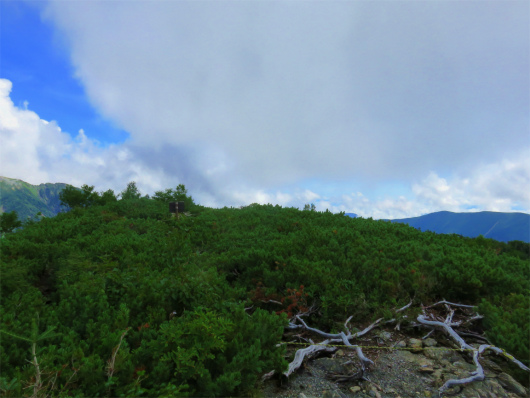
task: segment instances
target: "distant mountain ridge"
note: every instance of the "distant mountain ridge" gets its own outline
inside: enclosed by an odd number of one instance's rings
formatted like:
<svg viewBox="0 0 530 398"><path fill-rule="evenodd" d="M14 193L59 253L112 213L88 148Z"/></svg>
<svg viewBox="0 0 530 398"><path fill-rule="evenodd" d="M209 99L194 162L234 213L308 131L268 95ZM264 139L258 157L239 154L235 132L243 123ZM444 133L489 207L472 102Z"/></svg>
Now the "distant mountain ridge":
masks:
<svg viewBox="0 0 530 398"><path fill-rule="evenodd" d="M480 235L489 238L504 242L515 240L530 242L530 215L525 213L508 213L487 211L467 213L455 213L447 211L441 211L417 217L391 220L386 221L404 223L423 231L448 234L452 233L474 238ZM0 213L5 212L16 211L20 220L24 221L28 218L32 218L39 212L48 217L52 217L58 214L62 209L59 196L62 191L68 184L62 183L48 183L35 185L19 180L0 176ZM345 215L354 218L358 216L354 213L345 213Z"/></svg>
<svg viewBox="0 0 530 398"><path fill-rule="evenodd" d="M504 242L516 240L526 242L530 242L530 214L515 212L514 213L494 212L489 211L466 213L455 213L447 211L441 211L411 218L388 220L392 222L404 223L423 231L431 231L437 233L451 234L452 233L474 238L482 234L485 238L489 238Z"/></svg>
<svg viewBox="0 0 530 398"><path fill-rule="evenodd" d="M52 217L58 214L61 210L61 205L59 196L62 190L68 185L63 183L49 183L34 185L28 183L20 180L0 176L0 213L5 212L16 211L20 220L24 221L28 218L32 218L39 212L48 217Z"/></svg>

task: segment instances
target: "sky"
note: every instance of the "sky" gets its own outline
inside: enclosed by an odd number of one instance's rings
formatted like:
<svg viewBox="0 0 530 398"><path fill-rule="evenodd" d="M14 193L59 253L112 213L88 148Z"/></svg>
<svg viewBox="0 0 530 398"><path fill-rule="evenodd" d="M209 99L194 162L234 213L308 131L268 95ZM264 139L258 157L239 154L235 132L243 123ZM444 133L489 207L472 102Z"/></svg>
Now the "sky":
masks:
<svg viewBox="0 0 530 398"><path fill-rule="evenodd" d="M376 219L408 218L437 211L530 211L530 4L526 1L188 1L27 1L1 0L0 5L0 175L37 184L48 182L94 185L97 191L112 189L119 193L133 180L145 195L183 183L198 204L215 207L268 203L300 208L314 202L318 211L349 212Z"/></svg>

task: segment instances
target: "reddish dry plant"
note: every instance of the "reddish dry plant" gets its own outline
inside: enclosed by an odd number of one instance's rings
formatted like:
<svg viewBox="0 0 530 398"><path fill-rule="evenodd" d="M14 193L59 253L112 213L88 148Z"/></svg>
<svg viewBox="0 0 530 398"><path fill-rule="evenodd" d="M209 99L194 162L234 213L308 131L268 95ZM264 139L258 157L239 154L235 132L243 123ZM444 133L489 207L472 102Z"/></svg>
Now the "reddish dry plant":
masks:
<svg viewBox="0 0 530 398"><path fill-rule="evenodd" d="M288 318L292 318L295 314L307 312L309 309L307 301L308 294L304 292L304 285L300 285L299 289L287 289L287 296L281 299L282 304L289 303L288 307L275 313L279 314L287 312Z"/></svg>
<svg viewBox="0 0 530 398"><path fill-rule="evenodd" d="M145 328L146 329L150 327L149 323L146 323L137 327L138 331L140 331Z"/></svg>

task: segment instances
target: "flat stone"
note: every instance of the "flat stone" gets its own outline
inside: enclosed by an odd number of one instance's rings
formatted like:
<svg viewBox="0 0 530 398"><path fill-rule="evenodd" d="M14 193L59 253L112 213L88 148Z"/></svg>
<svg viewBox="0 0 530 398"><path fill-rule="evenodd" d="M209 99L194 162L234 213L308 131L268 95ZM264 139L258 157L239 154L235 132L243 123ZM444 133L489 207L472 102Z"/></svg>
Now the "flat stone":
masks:
<svg viewBox="0 0 530 398"><path fill-rule="evenodd" d="M396 354L396 359L401 360L408 362L416 363L417 361L416 355L407 350L403 350L401 351L396 351L395 356Z"/></svg>
<svg viewBox="0 0 530 398"><path fill-rule="evenodd" d="M449 349L433 347L428 347L424 349L424 355L427 357L436 361L448 360L452 362L459 361L463 360L462 356L456 351Z"/></svg>
<svg viewBox="0 0 530 398"><path fill-rule="evenodd" d="M391 340L392 336L391 332L383 331L379 333L377 337L378 337L386 341Z"/></svg>
<svg viewBox="0 0 530 398"><path fill-rule="evenodd" d="M313 363L327 372L331 372L341 374L346 374L348 373L348 369L337 360L330 358L320 358L315 360L314 359Z"/></svg>
<svg viewBox="0 0 530 398"><path fill-rule="evenodd" d="M372 388L369 392L369 394L371 397L378 398L382 398L380 393L374 388Z"/></svg>
<svg viewBox="0 0 530 398"><path fill-rule="evenodd" d="M422 340L412 338L408 340L408 347L412 348L412 352L421 352L422 350Z"/></svg>
<svg viewBox="0 0 530 398"><path fill-rule="evenodd" d="M402 340L398 342L394 345L394 347L399 348L406 348L407 346L406 342Z"/></svg>
<svg viewBox="0 0 530 398"><path fill-rule="evenodd" d="M435 339L431 338L426 338L428 339L423 340L423 346L426 347L433 347L437 345L437 341Z"/></svg>
<svg viewBox="0 0 530 398"><path fill-rule="evenodd" d="M353 393L356 393L361 391L362 390L361 387L357 386L352 386L354 387L350 387L350 391Z"/></svg>
<svg viewBox="0 0 530 398"><path fill-rule="evenodd" d="M474 371L476 370L476 366L463 361L455 361L452 365L454 368L461 369L468 371Z"/></svg>
<svg viewBox="0 0 530 398"><path fill-rule="evenodd" d="M501 373L502 371L501 367L498 364L493 361L488 359L482 358L480 361L484 368L486 368L498 373Z"/></svg>
<svg viewBox="0 0 530 398"><path fill-rule="evenodd" d="M427 366L421 366L419 369L420 372L423 373L434 373L434 369L432 367L425 365Z"/></svg>
<svg viewBox="0 0 530 398"><path fill-rule="evenodd" d="M494 379L487 379L483 381L471 383L465 386L466 396L476 398L504 398L513 397L513 394L509 393L503 389L501 385Z"/></svg>
<svg viewBox="0 0 530 398"><path fill-rule="evenodd" d="M511 376L506 373L502 373L497 376L498 381L501 385L509 391L510 391L522 397L527 397L527 390Z"/></svg>
<svg viewBox="0 0 530 398"><path fill-rule="evenodd" d="M341 398L340 393L339 395L336 391L332 391L326 390L328 391L324 391L322 397L325 398Z"/></svg>

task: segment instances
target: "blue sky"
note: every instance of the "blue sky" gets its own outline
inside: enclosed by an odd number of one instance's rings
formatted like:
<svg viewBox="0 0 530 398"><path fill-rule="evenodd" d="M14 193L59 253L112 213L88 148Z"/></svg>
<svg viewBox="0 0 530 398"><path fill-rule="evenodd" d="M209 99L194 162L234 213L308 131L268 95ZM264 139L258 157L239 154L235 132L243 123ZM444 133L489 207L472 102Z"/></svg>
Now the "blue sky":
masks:
<svg viewBox="0 0 530 398"><path fill-rule="evenodd" d="M71 64L66 44L54 32L52 24L43 21L40 4L15 1L1 1L0 5L1 19L1 77L10 80L14 86L11 97L16 106L23 108L26 101L27 106L45 120L57 120L64 131L75 133L82 128L91 132L91 137L104 144L123 141L129 136L124 130L117 128L112 121L102 118L90 103L79 80L75 78L75 70Z"/></svg>
<svg viewBox="0 0 530 398"><path fill-rule="evenodd" d="M527 1L497 2L404 1L388 2L224 2L70 2L66 1L0 1L0 174L34 183L55 182L95 185L96 189L120 191L133 179L145 194L184 183L199 203L212 206L238 206L256 202L299 207L314 202L319 210L344 211L376 218L403 218L438 211L530 211L530 29L530 6Z"/></svg>

